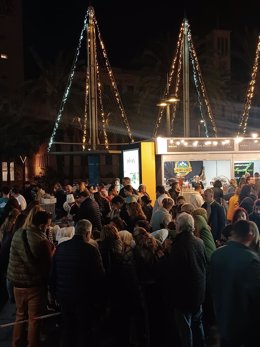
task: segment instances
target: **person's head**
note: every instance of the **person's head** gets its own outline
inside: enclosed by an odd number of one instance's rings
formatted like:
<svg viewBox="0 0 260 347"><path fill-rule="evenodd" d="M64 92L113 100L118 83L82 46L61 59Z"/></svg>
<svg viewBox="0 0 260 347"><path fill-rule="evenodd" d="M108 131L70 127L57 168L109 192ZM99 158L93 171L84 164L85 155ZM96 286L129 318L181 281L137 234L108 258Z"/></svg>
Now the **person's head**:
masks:
<svg viewBox="0 0 260 347"><path fill-rule="evenodd" d="M115 240L119 240L119 234L118 230L115 225L108 224L103 226L100 233L100 237L101 241L107 240L111 241Z"/></svg>
<svg viewBox="0 0 260 347"><path fill-rule="evenodd" d="M125 202L123 197L119 195L115 196L111 201L111 205L112 209L117 210L121 209L122 205L123 207L124 202Z"/></svg>
<svg viewBox="0 0 260 347"><path fill-rule="evenodd" d="M180 191L180 186L178 181L174 181L171 185L171 187L173 190Z"/></svg>
<svg viewBox="0 0 260 347"><path fill-rule="evenodd" d="M161 195L166 193L165 187L162 185L157 185L156 188L156 196L159 197Z"/></svg>
<svg viewBox="0 0 260 347"><path fill-rule="evenodd" d="M40 210L36 212L32 218L32 225L36 227L42 231L43 232L45 232L51 223L52 215L46 211L42 210Z"/></svg>
<svg viewBox="0 0 260 347"><path fill-rule="evenodd" d="M87 243L90 240L92 231L92 224L89 220L85 219L83 219L78 221L75 227L75 235L79 235L83 237Z"/></svg>
<svg viewBox="0 0 260 347"><path fill-rule="evenodd" d="M237 186L237 182L235 178L231 178L233 179L230 179L229 183L231 183L229 184L236 187Z"/></svg>
<svg viewBox="0 0 260 347"><path fill-rule="evenodd" d="M65 190L66 194L73 194L73 187L70 185L68 183L65 187Z"/></svg>
<svg viewBox="0 0 260 347"><path fill-rule="evenodd" d="M119 231L126 229L127 226L124 220L118 216L114 216L116 217L113 217L111 221L110 220L109 224L115 226L118 230Z"/></svg>
<svg viewBox="0 0 260 347"><path fill-rule="evenodd" d="M222 186L222 182L220 180L216 180L213 184L213 187L217 188L221 188Z"/></svg>
<svg viewBox="0 0 260 347"><path fill-rule="evenodd" d="M164 208L169 211L171 210L174 204L174 200L171 198L165 198L162 200L162 204L163 208Z"/></svg>
<svg viewBox="0 0 260 347"><path fill-rule="evenodd" d="M122 184L125 188L126 185L131 185L131 179L128 177L124 177L122 180Z"/></svg>
<svg viewBox="0 0 260 347"><path fill-rule="evenodd" d="M195 228L194 225L194 220L192 216L189 213L183 212L177 216L176 223L176 233L178 234L185 231L186 232L193 232Z"/></svg>
<svg viewBox="0 0 260 347"><path fill-rule="evenodd" d="M53 190L55 191L62 190L62 185L58 182L56 183L55 184Z"/></svg>
<svg viewBox="0 0 260 347"><path fill-rule="evenodd" d="M118 194L118 190L116 185L115 184L111 184L109 188L108 189L108 195L112 195L117 196Z"/></svg>
<svg viewBox="0 0 260 347"><path fill-rule="evenodd" d="M127 197L128 196L133 194L133 187L130 185L125 185L124 188L124 193Z"/></svg>
<svg viewBox="0 0 260 347"><path fill-rule="evenodd" d="M139 193L145 193L146 191L146 186L143 184L141 184L138 188Z"/></svg>
<svg viewBox="0 0 260 347"><path fill-rule="evenodd" d="M150 233L151 231L151 226L149 222L150 221L143 219L145 220L137 220L135 226L135 227L139 227L143 228L148 232Z"/></svg>
<svg viewBox="0 0 260 347"><path fill-rule="evenodd" d="M19 195L19 191L17 187L13 187L10 192L10 196L11 195L15 197L17 197Z"/></svg>
<svg viewBox="0 0 260 347"><path fill-rule="evenodd" d="M141 198L141 206L143 206L151 204L152 200L146 195L143 195Z"/></svg>
<svg viewBox="0 0 260 347"><path fill-rule="evenodd" d="M205 190L204 193L204 199L206 203L209 203L213 202L214 198L214 191L210 188L209 188Z"/></svg>
<svg viewBox="0 0 260 347"><path fill-rule="evenodd" d="M127 196L126 196L125 200L126 208L128 204L134 203L138 203L137 197L134 195L129 195Z"/></svg>
<svg viewBox="0 0 260 347"><path fill-rule="evenodd" d="M200 194L202 190L201 185L201 184L197 182L197 183L194 184L194 190L199 192Z"/></svg>
<svg viewBox="0 0 260 347"><path fill-rule="evenodd" d="M32 221L35 214L39 211L43 211L43 210L39 204L38 204L36 205L35 205L29 210L24 222L23 227L23 228L27 228L29 225L33 224Z"/></svg>
<svg viewBox="0 0 260 347"><path fill-rule="evenodd" d="M144 213L140 204L136 202L131 202L133 203L127 203L126 206L128 215L134 217L142 217L142 219L146 219L146 217Z"/></svg>
<svg viewBox="0 0 260 347"><path fill-rule="evenodd" d="M249 221L250 225L250 229L253 235L253 238L251 243L250 246L251 249L257 252L259 251L259 247L260 239L259 230L255 222L251 221Z"/></svg>
<svg viewBox="0 0 260 347"><path fill-rule="evenodd" d="M186 203L185 197L181 195L179 195L176 200L176 205L178 206L182 205Z"/></svg>
<svg viewBox="0 0 260 347"><path fill-rule="evenodd" d="M181 208L181 213L184 212L191 214L192 214L194 210L195 210L194 205L193 205L189 203L186 203L182 205Z"/></svg>
<svg viewBox="0 0 260 347"><path fill-rule="evenodd" d="M1 192L2 190L3 197L9 197L10 189L9 187L5 186L3 188L2 186Z"/></svg>
<svg viewBox="0 0 260 347"><path fill-rule="evenodd" d="M254 238L254 234L252 230L252 227L249 221L245 220L238 220L238 221L234 223L233 228L232 235L231 239L240 242L249 247L251 244Z"/></svg>
<svg viewBox="0 0 260 347"><path fill-rule="evenodd" d="M258 214L259 216L260 214L260 199L256 199L258 200L255 200L253 209L254 213Z"/></svg>
<svg viewBox="0 0 260 347"><path fill-rule="evenodd" d="M86 189L87 190L80 191L78 195L78 201L80 204L86 200L90 195L89 191Z"/></svg>
<svg viewBox="0 0 260 347"><path fill-rule="evenodd" d="M123 230L119 231L119 236L121 240L123 243L123 245L131 247L133 244L134 243L132 234L128 231L126 230Z"/></svg>
<svg viewBox="0 0 260 347"><path fill-rule="evenodd" d="M231 223L233 224L239 220L249 220L247 211L243 208L240 207L238 208L234 211L233 217Z"/></svg>
<svg viewBox="0 0 260 347"><path fill-rule="evenodd" d="M222 240L225 241L229 240L232 236L233 229L233 225L231 224L227 224L224 228L221 233L222 235Z"/></svg>
<svg viewBox="0 0 260 347"><path fill-rule="evenodd" d="M205 220L207 223L208 221L208 219L207 210L203 208L198 208L194 210L192 214L193 216L198 215L202 216Z"/></svg>
<svg viewBox="0 0 260 347"><path fill-rule="evenodd" d="M252 186L249 184L244 184L241 188L241 190L239 196L240 201L244 199L243 198L250 196L252 190Z"/></svg>

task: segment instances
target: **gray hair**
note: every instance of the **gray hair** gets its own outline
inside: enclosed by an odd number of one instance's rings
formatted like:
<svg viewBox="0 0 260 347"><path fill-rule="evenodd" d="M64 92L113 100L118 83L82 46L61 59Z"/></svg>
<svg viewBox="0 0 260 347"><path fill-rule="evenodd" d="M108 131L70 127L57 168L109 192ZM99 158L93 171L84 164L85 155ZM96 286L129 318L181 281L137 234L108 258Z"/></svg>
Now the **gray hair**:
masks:
<svg viewBox="0 0 260 347"><path fill-rule="evenodd" d="M194 221L193 216L185 212L183 212L177 216L177 221L179 232L186 231L188 231L193 232L195 228L194 225Z"/></svg>
<svg viewBox="0 0 260 347"><path fill-rule="evenodd" d="M75 235L79 235L83 236L89 233L91 233L92 229L92 224L89 220L85 219L83 219L78 221L75 227Z"/></svg>

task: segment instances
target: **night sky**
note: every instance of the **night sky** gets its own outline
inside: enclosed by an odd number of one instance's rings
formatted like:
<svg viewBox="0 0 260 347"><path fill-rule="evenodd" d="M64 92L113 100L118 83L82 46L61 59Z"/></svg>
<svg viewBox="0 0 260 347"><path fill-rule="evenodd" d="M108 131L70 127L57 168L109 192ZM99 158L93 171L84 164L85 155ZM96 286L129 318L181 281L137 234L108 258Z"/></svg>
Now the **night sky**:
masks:
<svg viewBox="0 0 260 347"><path fill-rule="evenodd" d="M189 21L192 35L201 36L216 28L231 30L232 33L242 31L247 27L251 29L260 29L259 15L260 11L260 1L244 1L242 5L235 1L203 1L193 0L189 1L161 0L156 4L152 1L110 0L98 0L89 2L81 0L47 0L29 1L25 0L23 16L24 20L24 41L26 70L30 73L34 70L30 51L32 47L43 60L54 60L59 51L75 53L85 14L90 4L94 7L97 21L107 50L109 59L112 66L129 67L133 59L137 59L141 52L156 39L161 39L168 34L177 36L185 14ZM174 48L177 42L172 42Z"/></svg>

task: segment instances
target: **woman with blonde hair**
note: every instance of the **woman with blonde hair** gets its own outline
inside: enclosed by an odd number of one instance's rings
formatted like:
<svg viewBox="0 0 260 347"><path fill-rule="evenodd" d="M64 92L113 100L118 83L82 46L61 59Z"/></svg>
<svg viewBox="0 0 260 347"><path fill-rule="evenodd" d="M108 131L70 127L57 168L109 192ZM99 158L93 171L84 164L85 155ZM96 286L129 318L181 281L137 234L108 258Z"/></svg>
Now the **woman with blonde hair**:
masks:
<svg viewBox="0 0 260 347"><path fill-rule="evenodd" d="M126 228L129 232L133 232L134 229L136 225L136 222L140 220L145 220L147 219L146 216L143 211L141 205L137 202L134 202L126 204L126 207L127 213L129 217L127 220L127 228Z"/></svg>
<svg viewBox="0 0 260 347"><path fill-rule="evenodd" d="M250 245L250 249L252 249L254 251L259 255L260 255L260 237L258 228L255 222L251 221L249 221L250 225L250 230L253 234L254 237L252 243Z"/></svg>

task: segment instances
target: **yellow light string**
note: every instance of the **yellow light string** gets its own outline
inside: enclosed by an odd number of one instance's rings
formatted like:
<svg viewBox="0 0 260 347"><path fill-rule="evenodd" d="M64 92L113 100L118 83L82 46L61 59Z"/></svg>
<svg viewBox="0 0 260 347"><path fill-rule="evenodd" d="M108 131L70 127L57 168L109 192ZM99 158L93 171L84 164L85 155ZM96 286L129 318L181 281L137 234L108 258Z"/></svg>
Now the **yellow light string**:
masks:
<svg viewBox="0 0 260 347"><path fill-rule="evenodd" d="M105 46L101 37L101 35L97 22L96 18L94 16L94 22L96 26L99 40L106 66L110 80L114 93L115 98L118 106L121 112L121 116L125 125L129 137L132 143L134 140L130 127L122 102L116 83L110 64L108 58L106 51Z"/></svg>
<svg viewBox="0 0 260 347"><path fill-rule="evenodd" d="M194 63L197 72L199 81L200 83L202 94L204 98L205 105L208 113L209 118L211 122L215 137L217 137L217 130L215 120L212 111L206 91L205 85L203 80L202 75L197 56L195 50L192 40L191 36L191 32L189 28L188 31L188 39L190 46L190 52L195 62L195 65Z"/></svg>
<svg viewBox="0 0 260 347"><path fill-rule="evenodd" d="M102 127L104 136L105 148L108 149L109 149L108 138L106 130L106 125L104 109L102 99L102 93L101 84L99 66L97 62L97 67L96 66L97 74L97 78L98 96L99 100L100 108L102 123ZM97 61L97 59L95 60Z"/></svg>
<svg viewBox="0 0 260 347"><path fill-rule="evenodd" d="M182 35L182 40L180 48L179 58L178 63L178 67L176 80L175 93L177 99L179 95L179 89L181 77L182 59L183 51L182 46L183 48L184 40L184 35ZM171 124L171 132L173 135L173 126L175 119L176 115L177 103L173 104L173 110Z"/></svg>
<svg viewBox="0 0 260 347"><path fill-rule="evenodd" d="M83 128L82 145L82 149L84 150L86 149L87 135L87 127L88 113L88 109L89 91L89 76L87 68L86 70L86 79L85 104L84 109ZM87 48L88 56L90 53L90 41L87 34L87 44L88 50ZM88 29L89 31L89 28Z"/></svg>
<svg viewBox="0 0 260 347"><path fill-rule="evenodd" d="M259 62L260 44L260 37L259 35L256 51L255 59L251 76L251 80L248 86L247 92L246 101L243 113L240 120L238 134L239 136L240 134L241 129L244 136L245 135L247 127L249 115L249 111L251 107L252 97L253 99L255 86Z"/></svg>
<svg viewBox="0 0 260 347"><path fill-rule="evenodd" d="M168 92L171 86L175 70L176 64L176 62L178 58L182 40L183 40L184 24L182 23L178 38L176 53L172 63L168 81L167 80L167 85L165 90L163 98L166 98L169 92ZM158 113L157 119L153 136L156 137L157 135L158 129L160 125L161 121L164 111L164 109L160 109ZM176 88L175 90L175 95L177 98ZM178 83L176 83L177 89L178 92ZM176 110L176 105L174 105L175 107Z"/></svg>

